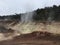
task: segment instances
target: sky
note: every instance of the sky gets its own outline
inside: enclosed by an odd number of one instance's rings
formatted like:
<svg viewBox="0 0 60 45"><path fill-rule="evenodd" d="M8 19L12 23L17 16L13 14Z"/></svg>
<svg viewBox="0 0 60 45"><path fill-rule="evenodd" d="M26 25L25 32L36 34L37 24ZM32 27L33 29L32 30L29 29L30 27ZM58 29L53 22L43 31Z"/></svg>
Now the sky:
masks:
<svg viewBox="0 0 60 45"><path fill-rule="evenodd" d="M55 5L60 5L60 0L0 0L0 15L8 15L18 13L23 13L32 11L38 9L38 8L42 8Z"/></svg>

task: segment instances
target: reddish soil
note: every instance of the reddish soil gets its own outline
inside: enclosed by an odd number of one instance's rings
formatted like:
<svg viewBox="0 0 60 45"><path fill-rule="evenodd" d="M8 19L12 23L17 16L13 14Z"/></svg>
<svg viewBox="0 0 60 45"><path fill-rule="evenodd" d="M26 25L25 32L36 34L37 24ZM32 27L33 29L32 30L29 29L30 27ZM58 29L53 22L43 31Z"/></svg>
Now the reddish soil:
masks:
<svg viewBox="0 0 60 45"><path fill-rule="evenodd" d="M22 34L19 36L15 37L11 40L3 41L0 42L0 45L60 45L60 36L56 36L51 33L47 32L41 32L35 31L37 32L33 32L28 34Z"/></svg>

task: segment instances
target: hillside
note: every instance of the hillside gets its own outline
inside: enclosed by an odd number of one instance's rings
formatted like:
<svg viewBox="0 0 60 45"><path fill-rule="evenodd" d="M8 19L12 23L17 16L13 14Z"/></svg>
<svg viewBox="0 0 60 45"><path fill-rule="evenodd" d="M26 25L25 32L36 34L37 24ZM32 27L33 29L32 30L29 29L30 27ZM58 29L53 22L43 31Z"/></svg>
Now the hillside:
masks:
<svg viewBox="0 0 60 45"><path fill-rule="evenodd" d="M31 44L36 45L60 45L59 41L60 43L60 6L53 5L55 6L51 7L47 7L40 9L35 10L31 12L24 13L12 15L7 16L9 15L5 16L0 16L0 42L1 40L0 45L20 45L18 44L25 45L23 44L29 45L33 45Z"/></svg>

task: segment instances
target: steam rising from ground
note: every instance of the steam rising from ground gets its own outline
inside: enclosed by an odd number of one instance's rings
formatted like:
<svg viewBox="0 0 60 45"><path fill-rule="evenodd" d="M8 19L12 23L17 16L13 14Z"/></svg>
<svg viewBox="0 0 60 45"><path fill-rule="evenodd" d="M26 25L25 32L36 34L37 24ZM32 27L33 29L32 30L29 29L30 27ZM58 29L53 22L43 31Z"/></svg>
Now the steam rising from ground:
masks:
<svg viewBox="0 0 60 45"><path fill-rule="evenodd" d="M32 21L33 19L32 20L33 14L33 12L31 12L21 15L21 22L23 23L27 23Z"/></svg>

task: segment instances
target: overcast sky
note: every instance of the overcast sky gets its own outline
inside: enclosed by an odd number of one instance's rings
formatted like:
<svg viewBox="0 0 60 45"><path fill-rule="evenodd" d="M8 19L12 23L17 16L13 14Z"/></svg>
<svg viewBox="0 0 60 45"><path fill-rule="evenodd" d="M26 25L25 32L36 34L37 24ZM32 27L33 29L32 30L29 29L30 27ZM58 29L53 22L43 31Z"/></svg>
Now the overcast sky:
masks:
<svg viewBox="0 0 60 45"><path fill-rule="evenodd" d="M4 15L8 14L6 15L18 13L22 13L35 10L38 8L43 8L49 6L56 5L60 5L60 0L0 0L0 15Z"/></svg>

